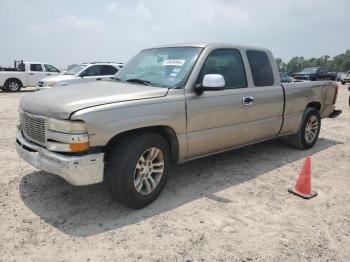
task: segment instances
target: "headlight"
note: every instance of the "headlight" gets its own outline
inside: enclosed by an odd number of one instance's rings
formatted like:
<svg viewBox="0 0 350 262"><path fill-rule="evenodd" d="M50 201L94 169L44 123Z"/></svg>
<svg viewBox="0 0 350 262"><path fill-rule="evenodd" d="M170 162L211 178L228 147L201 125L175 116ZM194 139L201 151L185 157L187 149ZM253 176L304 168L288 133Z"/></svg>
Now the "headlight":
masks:
<svg viewBox="0 0 350 262"><path fill-rule="evenodd" d="M83 122L77 121L57 120L58 119L49 118L48 121L47 125L48 129L54 131L69 134L76 134L87 133L87 130L85 125Z"/></svg>
<svg viewBox="0 0 350 262"><path fill-rule="evenodd" d="M47 122L47 149L51 151L62 152L79 152L87 150L89 147L89 138L85 124L81 121L76 121L60 120L49 118Z"/></svg>
<svg viewBox="0 0 350 262"><path fill-rule="evenodd" d="M47 81L44 86L54 87L52 86L54 86L56 82L54 81Z"/></svg>

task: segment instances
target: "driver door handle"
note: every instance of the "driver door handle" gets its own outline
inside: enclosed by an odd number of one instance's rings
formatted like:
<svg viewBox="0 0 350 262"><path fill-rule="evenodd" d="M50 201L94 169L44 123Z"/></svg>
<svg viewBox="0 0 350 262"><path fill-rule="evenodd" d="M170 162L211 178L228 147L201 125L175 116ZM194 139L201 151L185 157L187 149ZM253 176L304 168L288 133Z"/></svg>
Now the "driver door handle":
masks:
<svg viewBox="0 0 350 262"><path fill-rule="evenodd" d="M96 80L102 80L102 78L96 78Z"/></svg>
<svg viewBox="0 0 350 262"><path fill-rule="evenodd" d="M243 97L242 100L243 105L252 105L255 100L254 97L250 96L246 97Z"/></svg>

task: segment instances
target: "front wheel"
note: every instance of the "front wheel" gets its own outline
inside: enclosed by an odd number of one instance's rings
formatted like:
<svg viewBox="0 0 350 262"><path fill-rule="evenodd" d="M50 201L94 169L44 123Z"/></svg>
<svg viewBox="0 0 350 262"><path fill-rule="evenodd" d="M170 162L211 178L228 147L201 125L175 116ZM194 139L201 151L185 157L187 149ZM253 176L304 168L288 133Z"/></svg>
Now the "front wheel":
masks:
<svg viewBox="0 0 350 262"><path fill-rule="evenodd" d="M120 202L132 208L142 208L153 202L159 195L164 187L168 173L168 169L170 164L170 154L168 142L161 135L154 133L145 133L128 137L117 143L114 146L107 156L105 179L106 186L113 197Z"/></svg>
<svg viewBox="0 0 350 262"><path fill-rule="evenodd" d="M314 146L314 145L317 141L319 134L321 126L321 118L319 112L314 108L307 108L304 112L303 118L300 129L299 130L295 135L292 135L287 138L288 143L292 146L299 149L309 149Z"/></svg>

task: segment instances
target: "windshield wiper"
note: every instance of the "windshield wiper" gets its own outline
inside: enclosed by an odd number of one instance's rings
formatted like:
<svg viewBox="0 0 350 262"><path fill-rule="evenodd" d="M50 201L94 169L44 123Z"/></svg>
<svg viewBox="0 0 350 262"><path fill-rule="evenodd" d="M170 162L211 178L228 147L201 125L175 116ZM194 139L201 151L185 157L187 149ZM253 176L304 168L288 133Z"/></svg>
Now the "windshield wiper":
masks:
<svg viewBox="0 0 350 262"><path fill-rule="evenodd" d="M146 80L134 78L130 78L132 79L127 79L126 82L139 83L144 84L142 85L147 85L147 86L151 84L151 82Z"/></svg>

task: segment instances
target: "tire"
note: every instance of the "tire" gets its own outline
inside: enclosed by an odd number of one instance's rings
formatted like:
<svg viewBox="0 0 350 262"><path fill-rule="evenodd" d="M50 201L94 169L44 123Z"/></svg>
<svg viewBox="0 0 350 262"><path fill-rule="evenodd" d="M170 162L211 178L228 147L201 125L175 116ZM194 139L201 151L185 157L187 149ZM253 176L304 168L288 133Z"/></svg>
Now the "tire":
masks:
<svg viewBox="0 0 350 262"><path fill-rule="evenodd" d="M127 137L114 145L111 151L107 153L106 167L105 172L105 183L112 197L129 207L137 209L144 207L155 201L163 189L165 185L168 174L168 170L170 165L170 150L167 141L160 135L156 133L145 133L143 134L137 134ZM159 151L156 157L153 161L147 161L152 159L151 154L157 149ZM163 170L163 174L154 170ZM163 160L163 166L159 165ZM148 177L151 176L152 180ZM143 157L143 162L141 156ZM152 162L152 164L147 163Z"/></svg>
<svg viewBox="0 0 350 262"><path fill-rule="evenodd" d="M6 91L11 92L18 92L20 91L22 87L22 83L19 80L15 79L11 79L7 80L4 86L6 90Z"/></svg>
<svg viewBox="0 0 350 262"><path fill-rule="evenodd" d="M319 113L317 109L313 108L306 108L303 115L303 119L299 131L294 135L288 136L286 139L290 145L296 148L304 150L312 148L317 141L319 134L321 126L321 118ZM313 133L313 139L310 134L310 133ZM315 126L317 122L317 127L315 127ZM309 129L311 126L311 130Z"/></svg>

